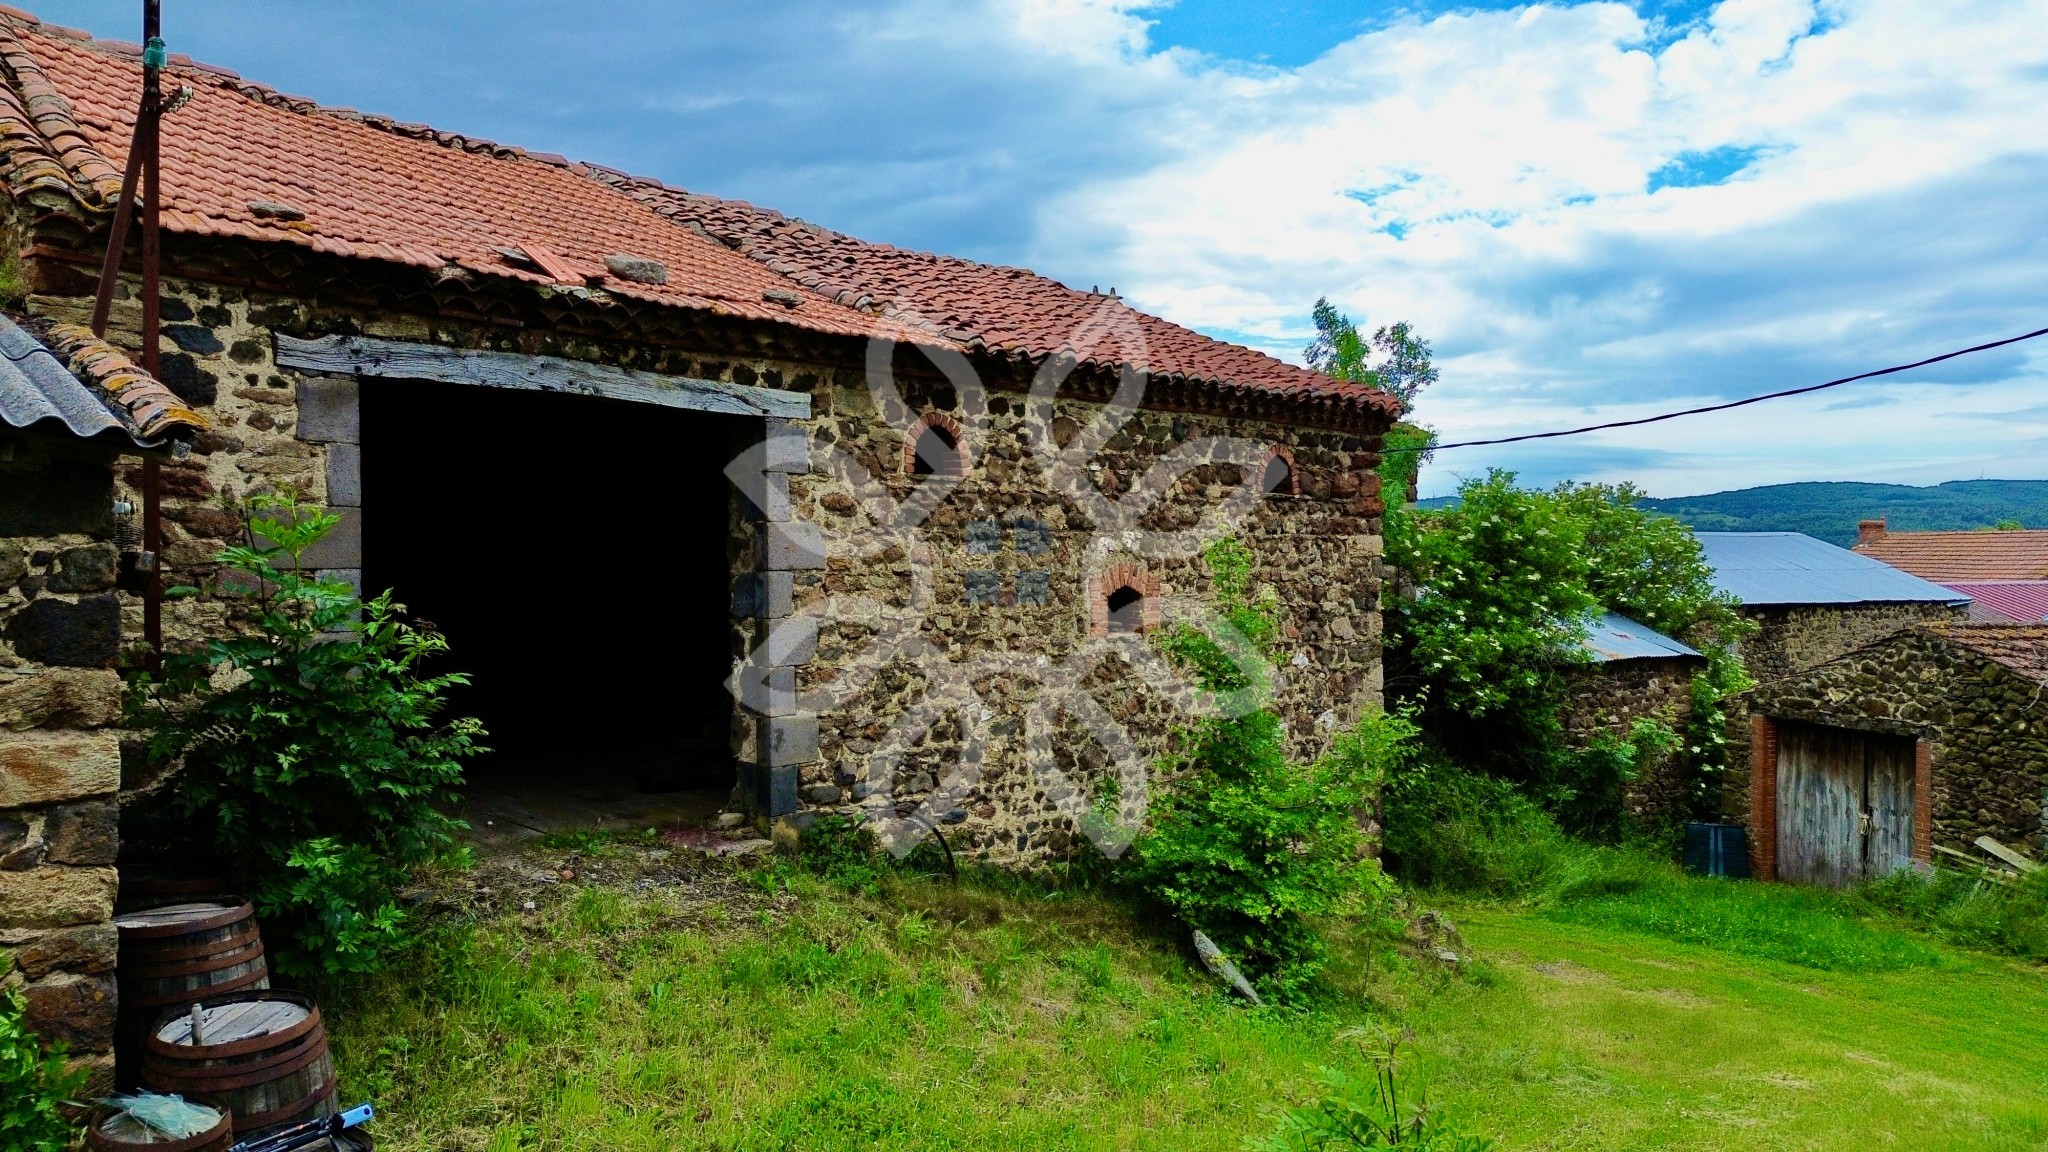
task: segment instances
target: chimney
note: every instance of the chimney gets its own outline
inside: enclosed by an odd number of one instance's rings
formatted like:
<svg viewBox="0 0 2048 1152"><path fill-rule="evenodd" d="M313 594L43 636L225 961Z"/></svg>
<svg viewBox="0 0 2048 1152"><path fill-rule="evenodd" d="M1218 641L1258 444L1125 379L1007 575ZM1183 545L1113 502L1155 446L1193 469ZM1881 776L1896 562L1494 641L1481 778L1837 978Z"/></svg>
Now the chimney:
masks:
<svg viewBox="0 0 2048 1152"><path fill-rule="evenodd" d="M1857 547L1866 547L1881 540L1887 535L1887 520L1879 519L1859 521Z"/></svg>

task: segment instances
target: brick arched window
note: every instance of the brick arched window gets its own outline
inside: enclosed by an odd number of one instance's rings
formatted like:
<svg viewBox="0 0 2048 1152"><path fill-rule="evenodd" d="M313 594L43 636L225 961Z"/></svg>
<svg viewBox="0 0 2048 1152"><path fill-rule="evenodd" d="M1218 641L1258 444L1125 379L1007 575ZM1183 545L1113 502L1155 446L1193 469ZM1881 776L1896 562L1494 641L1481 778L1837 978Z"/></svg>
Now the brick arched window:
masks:
<svg viewBox="0 0 2048 1152"><path fill-rule="evenodd" d="M955 420L946 413L933 411L924 415L910 429L904 441L904 469L906 474L963 477L969 472L969 458L961 428Z"/></svg>
<svg viewBox="0 0 2048 1152"><path fill-rule="evenodd" d="M1091 578L1089 593L1091 635L1101 636L1122 633L1142 633L1157 627L1161 620L1161 581L1138 563L1114 563Z"/></svg>
<svg viewBox="0 0 2048 1152"><path fill-rule="evenodd" d="M1266 494L1300 495L1299 479L1291 449L1283 445L1272 445L1260 472L1260 490Z"/></svg>

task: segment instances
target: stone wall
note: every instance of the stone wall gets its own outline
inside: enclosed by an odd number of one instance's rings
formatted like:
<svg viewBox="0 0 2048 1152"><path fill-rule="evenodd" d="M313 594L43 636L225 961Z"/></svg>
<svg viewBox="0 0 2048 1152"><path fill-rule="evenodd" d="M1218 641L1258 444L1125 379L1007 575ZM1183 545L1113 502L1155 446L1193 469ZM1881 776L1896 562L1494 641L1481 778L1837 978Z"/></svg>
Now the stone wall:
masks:
<svg viewBox="0 0 2048 1152"><path fill-rule="evenodd" d="M1933 843L1964 851L1982 834L2034 853L2043 850L2044 789L2048 789L2048 695L2042 685L2015 674L1965 646L1929 630L1915 628L1792 678L1759 688L1752 695L1752 711L1773 720L1789 720L1910 737L1921 740L1931 757L1931 822Z"/></svg>
<svg viewBox="0 0 2048 1152"><path fill-rule="evenodd" d="M1626 736L1638 719L1656 719L1682 736L1691 716L1691 684L1694 675L1705 667L1704 659L1691 657L1611 661L1571 670L1564 714L1567 743L1582 748L1598 735ZM1682 750L1651 765L1628 787L1625 802L1630 819L1643 828L1659 826L1684 815L1689 803Z"/></svg>
<svg viewBox="0 0 2048 1152"><path fill-rule="evenodd" d="M815 638L804 632L793 685L799 694L826 687L865 665L890 615L919 617L924 654L888 663L851 707L816 717L816 757L797 768L803 814L904 813L931 800L952 844L993 862L1032 864L1076 850L1072 798L1100 795L1115 774L1113 754L1092 733L1121 729L1132 754L1151 761L1193 717L1177 709L1172 693L1111 656L1091 666L1090 636L1116 640L1101 601L1123 587L1144 595L1129 622L1157 633L1161 601L1211 598L1211 578L1202 556L1143 557L1047 484L1030 454L1020 396L992 394L983 413L957 412L951 387L906 389L903 413L880 412L855 379L814 395L813 447L842 450L899 502L932 479L906 474L904 438L934 407L971 429L970 471L912 537L860 556L870 525L852 484L828 471L793 475L789 491L794 518L819 528L817 567L792 575L792 611L821 617ZM1254 556L1253 580L1276 593L1283 620L1276 655L1282 681L1276 700L1295 756L1315 756L1335 729L1380 702L1380 511L1376 440L1267 423L1149 411L1137 414L1089 460L1090 481L1110 497L1124 497L1175 446L1206 436L1233 437L1283 449L1293 474L1259 505L1238 535ZM1238 482L1237 465L1207 465L1160 494L1140 523L1150 529L1189 529ZM1049 722L1057 777L1033 769L1027 746L1033 712ZM1101 411L1095 404L1060 401L1050 426L1064 444ZM885 756L904 717L922 723L907 755ZM972 706L948 710L934 701L967 679L976 694ZM947 790L964 748L980 752L980 765ZM983 654L1001 654L993 671L968 669Z"/></svg>
<svg viewBox="0 0 2048 1152"><path fill-rule="evenodd" d="M1757 684L1767 684L1812 668L1920 623L1967 619L1967 609L1938 604L1924 603L1747 607L1742 613L1758 626L1757 632L1742 642L1739 651L1749 675Z"/></svg>
<svg viewBox="0 0 2048 1152"><path fill-rule="evenodd" d="M881 780L869 755L917 692L918 676L905 666L887 670L858 705L827 716L799 707L799 695L842 674L866 642L865 625L843 618L811 631L803 622L826 597L861 597L902 606L925 578L933 596L919 632L947 658L990 651L1062 662L1089 631L1111 572L1160 598L1207 597L1210 581L1200 558L1151 559L1098 529L1037 479L1021 445L1021 394L990 391L985 412L973 413L937 371L903 374L900 411L878 412L862 369L842 363L557 336L545 330L414 315L343 300L312 300L166 277L163 379L212 422L188 459L164 466L167 581L202 584L237 523L217 502L286 486L344 516L342 526L308 562L342 577L360 576L364 516L358 382L279 367L273 337L345 334L609 363L695 379L808 393L814 413L808 422L752 421L758 440L704 447L733 455L756 451L745 495L733 493L728 551L733 587L732 658L765 665L756 697L734 713L741 800L770 818L913 804L929 794L969 735L956 717L938 717L913 754ZM1241 532L1283 608L1281 707L1296 754L1309 755L1380 694L1378 439L1247 419L1143 412L1090 461L1092 484L1122 498L1168 450L1204 435L1238 436L1273 447L1290 472ZM988 741L984 778L944 819L964 825L954 842L993 860L1033 862L1073 848L1070 821L1055 814L1064 789L1096 787L1110 761L1071 715L1060 716L1056 746L1071 784L1047 788L1020 763L1021 712L1036 700L1033 684L1007 679L985 687L992 713L970 724ZM907 436L923 426L945 427L968 442L958 486L923 526L920 555L885 548L864 557L844 544L868 531L849 484L820 465L829 449L843 449L898 500L931 479L910 475ZM1188 718L1114 659L1087 675L1089 690L1147 758ZM1208 465L1163 496L1143 525L1189 528L1238 481L1235 465ZM198 598L165 605L166 642L194 641L229 626L217 604ZM131 348L139 338L139 310L123 288L108 338ZM31 311L62 320L85 316L89 297L34 296ZM1053 431L1067 438L1099 410L1094 404L1061 399ZM1014 387L1014 365L977 364ZM139 630L139 599L122 602Z"/></svg>
<svg viewBox="0 0 2048 1152"><path fill-rule="evenodd" d="M111 1076L117 937L110 920L116 888L117 816L121 682L113 666L121 644L120 609L114 593L118 559L112 538L112 471L108 459L65 441L0 433L0 983L24 987L31 1027L46 1038L65 1041L103 1080Z"/></svg>
<svg viewBox="0 0 2048 1152"><path fill-rule="evenodd" d="M1876 604L1746 607L1742 613L1757 626L1757 631L1738 646L1746 670L1754 683L1763 686L1793 676L1921 623L1966 620L1968 609L1928 603L1905 604ZM1726 820L1747 823L1750 806L1750 714L1747 693L1730 700L1726 708L1728 763L1721 809Z"/></svg>

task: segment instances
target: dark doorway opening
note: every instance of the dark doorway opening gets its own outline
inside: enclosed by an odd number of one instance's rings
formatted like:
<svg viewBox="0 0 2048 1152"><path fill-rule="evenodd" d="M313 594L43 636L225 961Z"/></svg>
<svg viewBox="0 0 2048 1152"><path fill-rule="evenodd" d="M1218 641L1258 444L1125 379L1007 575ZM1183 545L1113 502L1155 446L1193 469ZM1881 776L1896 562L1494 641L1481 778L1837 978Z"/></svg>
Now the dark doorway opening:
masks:
<svg viewBox="0 0 2048 1152"><path fill-rule="evenodd" d="M484 720L493 752L472 763L471 781L480 788L529 786L534 795L572 799L732 787L729 602L730 485L722 471L747 420L588 397L404 380L367 380L361 390L365 591L393 589L412 617L433 623L450 641L445 667L470 673L474 684L451 693L452 706Z"/></svg>

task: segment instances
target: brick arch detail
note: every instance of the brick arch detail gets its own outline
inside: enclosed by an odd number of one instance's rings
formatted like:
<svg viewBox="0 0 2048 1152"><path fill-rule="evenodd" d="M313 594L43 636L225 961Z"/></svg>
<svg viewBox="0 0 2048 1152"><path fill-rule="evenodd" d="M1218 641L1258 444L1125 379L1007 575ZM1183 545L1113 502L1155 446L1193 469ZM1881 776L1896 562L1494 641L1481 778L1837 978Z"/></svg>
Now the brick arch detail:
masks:
<svg viewBox="0 0 2048 1152"><path fill-rule="evenodd" d="M1109 632L1109 597L1118 590L1128 586L1142 597L1140 611L1141 630L1148 632L1158 627L1162 621L1161 580L1142 564L1119 560L1090 577L1088 588L1089 629L1092 636L1107 636Z"/></svg>
<svg viewBox="0 0 2048 1152"><path fill-rule="evenodd" d="M909 429L904 442L903 469L905 475L915 474L916 451L918 443L927 429L936 427L942 429L952 437L955 446L954 469L935 474L965 477L972 469L970 449L963 430L957 420L948 413L934 410L924 413Z"/></svg>
<svg viewBox="0 0 2048 1152"><path fill-rule="evenodd" d="M1292 450L1287 445L1274 444L1269 447L1267 455L1258 467L1257 480L1262 486L1266 469L1270 467L1272 461L1277 458L1285 463L1287 470L1287 479L1273 494L1283 493L1289 495L1297 496L1301 494L1299 470Z"/></svg>

